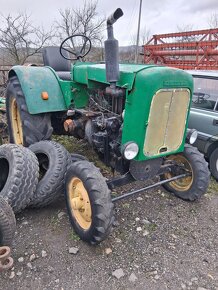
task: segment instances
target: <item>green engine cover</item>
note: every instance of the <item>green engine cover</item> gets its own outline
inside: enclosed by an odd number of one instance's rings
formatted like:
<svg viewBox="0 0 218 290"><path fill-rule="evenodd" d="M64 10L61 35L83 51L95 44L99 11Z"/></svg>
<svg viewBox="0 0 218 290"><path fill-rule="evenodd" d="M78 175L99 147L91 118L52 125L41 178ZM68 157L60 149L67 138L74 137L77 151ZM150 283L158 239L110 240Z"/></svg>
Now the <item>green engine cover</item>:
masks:
<svg viewBox="0 0 218 290"><path fill-rule="evenodd" d="M164 67L147 67L137 73L135 79L133 88L129 93L126 98L123 129L122 132L122 144L133 141L137 143L139 147L139 153L136 158L138 160L144 160L164 156L183 151L186 135L186 131L188 123L188 119L192 93L192 78L185 72L180 70Z"/></svg>

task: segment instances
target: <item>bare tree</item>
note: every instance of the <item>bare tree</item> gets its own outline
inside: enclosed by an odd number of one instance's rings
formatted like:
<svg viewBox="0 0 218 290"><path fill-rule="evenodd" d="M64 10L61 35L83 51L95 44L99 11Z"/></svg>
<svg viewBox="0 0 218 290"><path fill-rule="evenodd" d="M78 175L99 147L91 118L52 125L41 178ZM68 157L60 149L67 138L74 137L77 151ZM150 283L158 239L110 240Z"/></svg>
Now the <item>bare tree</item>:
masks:
<svg viewBox="0 0 218 290"><path fill-rule="evenodd" d="M145 26L140 30L139 41L139 45L141 46L145 44L151 37L151 33L149 29L148 30L146 26ZM137 37L136 33L133 35L131 35L130 44L131 45L136 45L136 41Z"/></svg>
<svg viewBox="0 0 218 290"><path fill-rule="evenodd" d="M61 20L57 22L58 37L62 40L63 38L68 37L74 34L82 34L88 37L97 45L102 41L102 31L104 30L105 18L99 18L97 11L97 7L98 1L84 1L81 7L76 9L68 8L64 10L60 10Z"/></svg>
<svg viewBox="0 0 218 290"><path fill-rule="evenodd" d="M20 13L15 16L9 15L5 16L0 14L0 20L2 23L0 27L0 47L3 48L5 53L9 59L12 64L24 64L29 57L34 55L39 52L42 47L51 39L52 35L51 31L45 32L43 28L35 27L32 24L29 16L25 13Z"/></svg>
<svg viewBox="0 0 218 290"><path fill-rule="evenodd" d="M149 41L151 37L151 31L148 29L147 28L145 25L141 30L140 35L140 45L143 45Z"/></svg>
<svg viewBox="0 0 218 290"><path fill-rule="evenodd" d="M208 24L210 28L218 28L218 12L215 12L214 14L213 12L208 20Z"/></svg>
<svg viewBox="0 0 218 290"><path fill-rule="evenodd" d="M190 36L189 35L186 35L182 36L178 39L176 40L179 42L188 42L197 41L199 37L199 36L194 35ZM184 32L185 35L185 32L193 31L194 30L194 26L191 24L184 24L186 25L178 26L177 27L178 32Z"/></svg>
<svg viewBox="0 0 218 290"><path fill-rule="evenodd" d="M121 49L120 53L120 57L121 61L130 62L134 62L135 56L135 50L137 35L136 33L130 36L130 42L128 47ZM151 33L149 29L145 26L140 30L139 41L139 53L142 53L142 47L151 37ZM142 62L142 57L140 58L139 56L139 61Z"/></svg>

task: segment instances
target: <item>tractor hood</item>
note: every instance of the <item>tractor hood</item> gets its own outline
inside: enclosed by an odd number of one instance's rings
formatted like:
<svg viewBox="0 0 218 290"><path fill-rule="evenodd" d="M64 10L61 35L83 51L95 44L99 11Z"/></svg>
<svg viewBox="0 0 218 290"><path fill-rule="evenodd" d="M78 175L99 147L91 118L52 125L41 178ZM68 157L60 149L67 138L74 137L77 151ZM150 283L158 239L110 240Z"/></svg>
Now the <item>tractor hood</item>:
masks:
<svg viewBox="0 0 218 290"><path fill-rule="evenodd" d="M120 74L120 78L117 83L117 87L126 88L126 95L124 121L122 131L122 145L133 141L139 145L139 152L137 160L144 160L168 155L183 151L184 147L185 139L193 86L192 77L184 71L177 69L162 66L148 65L120 64L119 68ZM72 74L74 82L86 85L89 89L97 88L101 85L105 86L109 85L106 79L105 64L91 64L81 63L72 67Z"/></svg>
<svg viewBox="0 0 218 290"><path fill-rule="evenodd" d="M106 73L105 64L82 63L77 63L76 65L72 67L72 76L74 81L79 83L88 85L88 87L92 87L94 85L93 82L103 83L105 84L109 84L106 79ZM119 87L126 88L130 91L133 87L134 81L137 73L143 70L150 69L148 68L154 67L154 65L126 64L120 64L119 66L120 74L120 78L116 85Z"/></svg>

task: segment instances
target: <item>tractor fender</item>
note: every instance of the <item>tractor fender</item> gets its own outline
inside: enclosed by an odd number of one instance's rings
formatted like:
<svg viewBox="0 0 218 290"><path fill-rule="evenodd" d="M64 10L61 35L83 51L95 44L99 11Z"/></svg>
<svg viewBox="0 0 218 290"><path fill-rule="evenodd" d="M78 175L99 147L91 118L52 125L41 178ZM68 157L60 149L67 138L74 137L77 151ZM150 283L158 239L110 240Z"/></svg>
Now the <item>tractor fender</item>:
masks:
<svg viewBox="0 0 218 290"><path fill-rule="evenodd" d="M60 84L61 81L58 77L53 69L49 67L20 66L13 66L9 73L9 78L16 75L18 77L22 90L24 94L28 110L30 114L35 114L67 110L67 108L62 90Z"/></svg>

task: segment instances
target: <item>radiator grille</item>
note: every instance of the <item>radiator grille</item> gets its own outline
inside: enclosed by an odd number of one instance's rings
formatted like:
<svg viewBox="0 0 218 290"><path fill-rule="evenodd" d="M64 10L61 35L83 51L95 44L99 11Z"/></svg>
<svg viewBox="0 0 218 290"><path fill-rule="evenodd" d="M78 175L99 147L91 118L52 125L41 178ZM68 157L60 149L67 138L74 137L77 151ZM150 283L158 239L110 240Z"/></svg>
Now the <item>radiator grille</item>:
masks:
<svg viewBox="0 0 218 290"><path fill-rule="evenodd" d="M159 155L162 153L168 153L177 150L180 146L183 140L187 117L189 104L190 100L190 91L187 89L171 89L169 90L159 90L154 96L151 104L149 117L147 127L144 144L144 154L147 156L154 156Z"/></svg>

